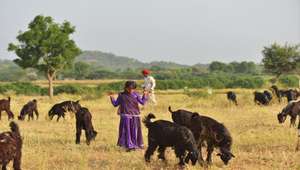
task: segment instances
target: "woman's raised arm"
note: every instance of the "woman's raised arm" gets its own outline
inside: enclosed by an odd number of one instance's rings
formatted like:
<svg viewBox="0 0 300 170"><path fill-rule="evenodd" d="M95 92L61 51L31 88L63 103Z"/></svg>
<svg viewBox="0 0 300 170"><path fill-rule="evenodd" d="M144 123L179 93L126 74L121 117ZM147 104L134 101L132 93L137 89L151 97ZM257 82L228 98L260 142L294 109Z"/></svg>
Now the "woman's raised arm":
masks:
<svg viewBox="0 0 300 170"><path fill-rule="evenodd" d="M112 95L110 95L110 99L113 106L116 107L120 105L120 96L119 94L116 100L115 99Z"/></svg>

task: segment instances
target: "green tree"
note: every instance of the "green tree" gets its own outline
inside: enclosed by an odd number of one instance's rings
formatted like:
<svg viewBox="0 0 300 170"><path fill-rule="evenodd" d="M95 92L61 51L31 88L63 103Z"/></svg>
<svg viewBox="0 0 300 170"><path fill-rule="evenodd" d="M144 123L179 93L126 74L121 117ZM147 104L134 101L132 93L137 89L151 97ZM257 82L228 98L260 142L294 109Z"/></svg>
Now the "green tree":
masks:
<svg viewBox="0 0 300 170"><path fill-rule="evenodd" d="M217 61L213 61L209 66L209 71L212 72L217 72L219 71L224 72L228 71L228 69L227 64Z"/></svg>
<svg viewBox="0 0 300 170"><path fill-rule="evenodd" d="M297 63L299 62L300 54L299 49L299 45L290 45L286 44L282 46L278 44L275 43L268 47L264 47L263 52L262 50L263 57L262 61L265 71L267 72L275 75L277 80L280 75L293 72L296 71L297 67Z"/></svg>
<svg viewBox="0 0 300 170"><path fill-rule="evenodd" d="M53 95L53 81L58 72L66 68L71 66L75 58L80 52L80 50L75 43L69 36L75 32L75 27L71 25L69 21L65 21L61 24L57 23L56 24L50 16L45 16L39 15L34 18L34 20L28 24L28 30L24 32L20 32L17 37L18 43L16 44L10 43L7 51L11 51L15 52L18 58L13 61L23 68L34 68L40 71L44 72L48 80L49 88L48 92L50 97L54 96Z"/></svg>
<svg viewBox="0 0 300 170"><path fill-rule="evenodd" d="M254 62L248 62L244 61L242 62L232 62L229 64L232 68L234 73L252 74L258 73L257 72L256 66Z"/></svg>
<svg viewBox="0 0 300 170"><path fill-rule="evenodd" d="M74 66L75 78L78 79L85 79L89 74L91 70L91 68L90 64L89 64L85 62L79 61L80 62L76 62Z"/></svg>

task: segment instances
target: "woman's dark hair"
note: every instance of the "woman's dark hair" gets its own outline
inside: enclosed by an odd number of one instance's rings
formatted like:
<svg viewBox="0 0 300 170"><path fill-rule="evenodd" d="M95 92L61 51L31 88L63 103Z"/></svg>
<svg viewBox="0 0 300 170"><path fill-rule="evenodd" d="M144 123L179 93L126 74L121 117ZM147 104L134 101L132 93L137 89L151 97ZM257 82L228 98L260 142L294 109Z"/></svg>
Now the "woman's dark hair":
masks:
<svg viewBox="0 0 300 170"><path fill-rule="evenodd" d="M125 87L123 88L127 88L136 89L137 85L135 81L126 81L125 83Z"/></svg>

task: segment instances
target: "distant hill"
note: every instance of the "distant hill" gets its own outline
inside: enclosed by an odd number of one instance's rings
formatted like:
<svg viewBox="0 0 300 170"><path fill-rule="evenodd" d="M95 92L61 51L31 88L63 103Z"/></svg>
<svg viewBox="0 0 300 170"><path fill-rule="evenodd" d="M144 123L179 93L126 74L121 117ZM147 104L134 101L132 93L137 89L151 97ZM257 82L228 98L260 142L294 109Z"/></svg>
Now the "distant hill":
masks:
<svg viewBox="0 0 300 170"><path fill-rule="evenodd" d="M124 70L130 68L130 69L147 68L153 68L157 67L167 69L171 69L184 68L191 67L191 66L180 64L174 63L176 62L159 61L155 61L148 63L139 61L139 60L133 58L115 55L115 54L98 51L84 51L76 58L75 62L80 61L85 62L90 64L94 67L97 67L109 70L119 70L117 69ZM19 67L10 60L1 60L0 58L0 65L2 69L13 66L18 68ZM201 64L197 64L193 67L198 67L207 68L208 66L209 65Z"/></svg>
<svg viewBox="0 0 300 170"><path fill-rule="evenodd" d="M76 58L76 61L81 61L86 62L94 66L95 67L100 67L105 69L114 70L120 69L123 70L130 68L132 69L143 68L150 68L156 66L161 68L170 69L179 68L190 67L187 65L183 65L172 62L158 61L147 63L142 62L136 59L131 58L122 56L118 56L111 53L107 53L99 51L83 51L83 53Z"/></svg>

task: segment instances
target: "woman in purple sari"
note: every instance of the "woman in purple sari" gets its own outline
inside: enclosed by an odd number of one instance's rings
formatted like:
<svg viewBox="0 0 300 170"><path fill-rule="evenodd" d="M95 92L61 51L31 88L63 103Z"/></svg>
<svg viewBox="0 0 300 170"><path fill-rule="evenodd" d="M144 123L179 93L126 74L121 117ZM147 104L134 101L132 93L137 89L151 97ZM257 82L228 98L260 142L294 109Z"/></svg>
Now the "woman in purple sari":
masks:
<svg viewBox="0 0 300 170"><path fill-rule="evenodd" d="M120 114L119 134L118 141L117 145L125 148L129 150L128 151L136 149L143 148L143 140L142 136L141 125L139 105L140 104L144 105L147 99L145 91L142 97L136 92L135 91L137 85L136 85L135 81L127 81L125 84L124 91L120 93L119 94L117 99L115 101L114 96L110 95L111 102L113 106L118 107L119 105L118 112L119 116Z"/></svg>

